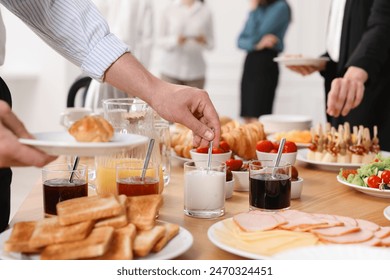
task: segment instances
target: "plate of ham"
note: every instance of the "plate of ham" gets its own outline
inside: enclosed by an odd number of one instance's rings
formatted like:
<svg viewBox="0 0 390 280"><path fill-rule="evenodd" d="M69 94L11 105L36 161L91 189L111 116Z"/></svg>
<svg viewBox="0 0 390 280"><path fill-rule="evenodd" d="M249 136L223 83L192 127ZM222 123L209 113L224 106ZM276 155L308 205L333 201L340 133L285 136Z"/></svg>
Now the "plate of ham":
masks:
<svg viewBox="0 0 390 280"><path fill-rule="evenodd" d="M273 259L280 254L289 250L304 248L324 246L340 246L351 245L380 248L390 246L390 227L383 227L367 220L351 218L346 216L314 213L309 213L297 210L287 210L276 212L255 211L251 211L239 213L230 218L218 222L212 225L208 231L208 238L214 245L223 250L239 256L251 259Z"/></svg>

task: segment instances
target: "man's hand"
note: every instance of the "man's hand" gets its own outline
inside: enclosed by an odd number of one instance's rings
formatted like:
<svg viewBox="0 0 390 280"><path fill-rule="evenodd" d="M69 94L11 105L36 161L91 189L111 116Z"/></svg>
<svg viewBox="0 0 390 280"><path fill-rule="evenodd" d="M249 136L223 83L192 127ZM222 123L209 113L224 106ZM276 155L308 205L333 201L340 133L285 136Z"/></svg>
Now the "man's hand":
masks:
<svg viewBox="0 0 390 280"><path fill-rule="evenodd" d="M27 132L27 131L22 123L12 111L8 104L3 101L0 101L0 167L23 166L32 166L41 167L54 160L57 157L50 156L34 148L21 144L18 140L18 138L33 138L31 134Z"/></svg>
<svg viewBox="0 0 390 280"><path fill-rule="evenodd" d="M365 88L364 83L368 80L368 75L366 71L360 68L351 66L342 78L337 78L332 81L331 89L328 95L327 109L327 113L332 116L337 117L341 115L346 116L350 111L358 106L361 102L363 98Z"/></svg>

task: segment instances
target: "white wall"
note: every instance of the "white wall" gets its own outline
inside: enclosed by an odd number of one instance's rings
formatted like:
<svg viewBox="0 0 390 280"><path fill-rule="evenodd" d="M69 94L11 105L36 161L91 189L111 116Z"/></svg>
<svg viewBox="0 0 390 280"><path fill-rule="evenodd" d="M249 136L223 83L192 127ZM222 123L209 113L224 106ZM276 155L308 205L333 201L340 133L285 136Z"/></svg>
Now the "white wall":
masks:
<svg viewBox="0 0 390 280"><path fill-rule="evenodd" d="M80 73L78 69L66 61L48 47L19 20L3 8L3 15L7 30L7 53L5 65L0 69L0 73L6 80L13 94L14 104L14 110L25 123L30 131L45 131L62 129L58 124L59 114L66 106L66 95L69 87L76 76ZM216 42L216 48L207 54L208 72L206 88L220 114L239 118L239 86L245 53L236 48L236 39L242 27L247 16L249 1L237 0L205 0L213 11L214 15ZM326 22L330 0L289 0L293 13L293 21L287 33L286 44L286 53L299 53L316 56L324 51L324 42ZM281 67L281 73L275 106L275 113L295 113L312 115L315 122L324 120L324 112L322 79L316 74L310 77L303 78ZM160 13L167 3L173 0L154 0L155 14L155 29L157 32ZM154 49L151 71L158 76L159 49Z"/></svg>

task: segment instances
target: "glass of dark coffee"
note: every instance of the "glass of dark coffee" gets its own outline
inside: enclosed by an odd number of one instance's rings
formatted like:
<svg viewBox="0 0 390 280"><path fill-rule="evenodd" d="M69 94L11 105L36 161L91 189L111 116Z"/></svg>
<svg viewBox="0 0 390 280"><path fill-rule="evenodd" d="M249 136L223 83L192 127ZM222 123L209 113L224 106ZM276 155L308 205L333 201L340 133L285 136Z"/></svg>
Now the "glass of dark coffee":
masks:
<svg viewBox="0 0 390 280"><path fill-rule="evenodd" d="M87 165L82 164L78 164L76 169L73 170L73 164L61 163L57 164L50 164L42 169L43 197L44 213L46 218L57 214L56 206L59 202L74 198L88 196L88 170Z"/></svg>
<svg viewBox="0 0 390 280"><path fill-rule="evenodd" d="M249 198L250 210L256 210L275 211L287 209L290 207L291 186L291 165L286 162L280 162L279 166L274 168L274 162L271 160L254 160L249 163L249 175L250 179Z"/></svg>

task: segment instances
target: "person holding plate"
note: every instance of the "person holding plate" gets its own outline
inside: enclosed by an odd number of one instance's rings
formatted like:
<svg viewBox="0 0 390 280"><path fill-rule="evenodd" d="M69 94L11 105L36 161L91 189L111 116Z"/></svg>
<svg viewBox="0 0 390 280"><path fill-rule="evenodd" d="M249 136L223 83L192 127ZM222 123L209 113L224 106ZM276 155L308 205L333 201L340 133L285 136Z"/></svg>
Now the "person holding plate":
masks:
<svg viewBox="0 0 390 280"><path fill-rule="evenodd" d="M384 0L338 0L332 2L328 26L326 46L327 52L323 55L331 60L318 66L289 66L290 69L304 75L308 75L318 71L324 78L327 111L327 119L335 127L347 121L352 126L362 125L371 129L377 124L379 143L382 150L390 150L390 112L388 108L390 101L390 78L390 31L390 1Z"/></svg>
<svg viewBox="0 0 390 280"><path fill-rule="evenodd" d="M39 36L54 49L70 61L81 68L85 74L99 81L108 83L130 95L137 96L142 99L158 112L160 116L172 122L179 122L194 131L194 146L206 145L215 138L220 139L220 125L218 115L206 91L199 89L171 84L159 79L146 70L132 55L128 46L111 33L106 22L94 4L88 0L67 0L37 1L1 0L0 3L22 20ZM15 166L34 166L41 167L55 158L22 145L18 142L18 138L23 137L32 138L27 130L5 102L0 102L0 167ZM7 228L9 216L11 172L7 169L0 179L0 232ZM6 98L10 101L8 93ZM218 141L213 142L218 146Z"/></svg>

